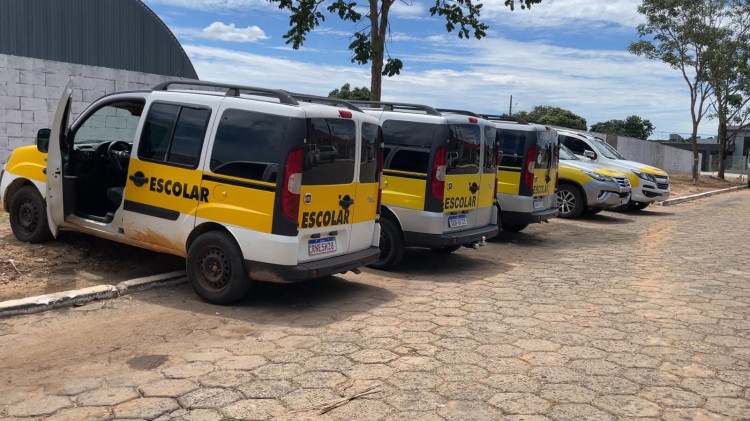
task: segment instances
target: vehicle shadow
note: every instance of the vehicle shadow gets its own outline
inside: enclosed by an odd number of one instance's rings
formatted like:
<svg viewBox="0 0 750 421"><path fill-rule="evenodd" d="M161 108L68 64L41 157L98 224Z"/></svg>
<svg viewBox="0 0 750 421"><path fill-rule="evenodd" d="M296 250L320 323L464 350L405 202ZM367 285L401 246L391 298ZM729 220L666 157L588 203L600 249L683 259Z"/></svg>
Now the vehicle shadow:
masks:
<svg viewBox="0 0 750 421"><path fill-rule="evenodd" d="M516 233L504 231L501 230L497 236L489 240L487 242L498 244L510 244L525 247L537 247L541 245L550 246L555 244L557 240L548 236L539 235L534 232L520 232Z"/></svg>
<svg viewBox="0 0 750 421"><path fill-rule="evenodd" d="M615 213L620 213L626 215L633 216L656 217L673 216L674 214L673 212L661 211L653 210L650 208L643 210L632 210L612 211Z"/></svg>
<svg viewBox="0 0 750 421"><path fill-rule="evenodd" d="M583 213L578 219L583 222L599 224L607 225L628 224L636 222L634 219L625 218L625 214L621 217L599 213L600 214L587 214ZM613 214L617 216L617 213Z"/></svg>

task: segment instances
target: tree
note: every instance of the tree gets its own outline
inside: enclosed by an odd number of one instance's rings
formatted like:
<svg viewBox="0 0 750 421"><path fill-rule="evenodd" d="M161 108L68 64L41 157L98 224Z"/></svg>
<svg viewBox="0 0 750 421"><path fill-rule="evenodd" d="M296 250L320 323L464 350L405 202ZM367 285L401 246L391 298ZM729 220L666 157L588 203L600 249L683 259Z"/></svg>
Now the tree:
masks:
<svg viewBox="0 0 750 421"><path fill-rule="evenodd" d="M706 77L714 92L713 100L710 105L714 113L709 117L718 119L719 158L718 177L724 180L726 159L729 146L733 144L738 131L729 132L728 125L733 124L741 128L747 125L750 112L748 105L750 101L750 67L747 63L750 59L750 48L748 44L750 40L750 8L744 0L730 0L724 10L724 16L726 23L719 28L719 36L707 53Z"/></svg>
<svg viewBox="0 0 750 421"><path fill-rule="evenodd" d="M340 89L335 89L328 94L328 97L335 98L350 100L369 100L371 96L371 93L369 89L365 87L355 87L352 91L349 83L345 83Z"/></svg>
<svg viewBox="0 0 750 421"><path fill-rule="evenodd" d="M371 100L381 100L382 76L392 76L400 74L403 65L402 60L389 56L385 59L387 53L386 44L390 33L389 12L396 0L369 0L368 12L363 16L358 10L356 2L345 0L267 0L272 3L277 3L279 8L290 11L290 29L284 36L286 43L297 49L305 42L307 35L325 20L325 12L336 15L344 21L350 21L358 28L352 36L348 48L352 53L351 62L363 65L371 63ZM445 18L445 28L449 33L457 29L458 37L462 39L472 36L479 40L486 35L487 25L479 20L482 7L481 0L434 0L435 4L429 10L431 16L439 16ZM518 0L521 9L528 9L533 4L539 4L543 0ZM506 6L514 11L516 0L503 0ZM406 4L410 4L405 0L401 0Z"/></svg>
<svg viewBox="0 0 750 421"><path fill-rule="evenodd" d="M581 130L587 130L587 124L584 118L570 111L558 107L544 106L535 106L530 112L522 111L514 114L514 117L518 117L528 121L556 126Z"/></svg>
<svg viewBox="0 0 750 421"><path fill-rule="evenodd" d="M707 102L712 93L712 88L706 78L707 51L715 40L721 23L721 12L726 0L643 0L637 11L646 18L646 22L637 26L639 40L631 43L628 49L631 53L654 60L659 60L680 71L690 91L690 107L692 126L692 135L693 165L692 170L693 182L697 184L699 177L699 157L697 145L697 132L701 121L708 111Z"/></svg>
<svg viewBox="0 0 750 421"><path fill-rule="evenodd" d="M655 128L652 123L648 120L635 115L631 115L624 120L611 120L604 122L597 123L591 126L590 130L594 132L603 133L608 133L631 137L641 139L646 139L651 136Z"/></svg>

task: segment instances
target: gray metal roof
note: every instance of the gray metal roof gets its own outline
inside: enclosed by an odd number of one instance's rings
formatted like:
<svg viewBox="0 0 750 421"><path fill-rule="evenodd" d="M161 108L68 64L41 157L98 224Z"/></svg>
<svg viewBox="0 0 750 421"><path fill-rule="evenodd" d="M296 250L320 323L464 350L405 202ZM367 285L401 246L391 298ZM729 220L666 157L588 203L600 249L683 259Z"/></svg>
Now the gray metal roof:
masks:
<svg viewBox="0 0 750 421"><path fill-rule="evenodd" d="M143 72L171 76L198 79L195 69L179 43L167 26L140 0L0 0L0 54L12 55Z"/></svg>

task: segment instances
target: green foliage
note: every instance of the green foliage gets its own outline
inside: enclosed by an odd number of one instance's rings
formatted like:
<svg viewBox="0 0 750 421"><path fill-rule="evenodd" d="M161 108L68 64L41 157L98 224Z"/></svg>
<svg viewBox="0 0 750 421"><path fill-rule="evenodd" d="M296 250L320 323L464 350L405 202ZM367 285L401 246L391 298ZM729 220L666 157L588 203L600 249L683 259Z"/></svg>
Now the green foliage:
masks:
<svg viewBox="0 0 750 421"><path fill-rule="evenodd" d="M527 121L580 130L587 130L587 123L584 118L570 111L558 107L544 106L536 106L529 112L523 111L515 113L513 117L518 117Z"/></svg>
<svg viewBox="0 0 750 421"><path fill-rule="evenodd" d="M390 32L389 14L391 6L398 0L368 0L368 11L365 16L357 11L358 5L355 1L336 0L328 4L323 0L267 0L271 3L277 4L279 9L286 10L290 13L289 24L290 28L283 37L294 49L299 49L304 43L309 33L325 21L326 14L334 15L344 21L352 22L355 27L348 47L351 52L350 62L364 65L371 62L371 89L374 100L380 100L381 76L397 76L403 68L402 60L388 56L385 46ZM429 10L430 16L438 16L443 18L447 32L456 31L459 38L463 39L471 37L482 39L490 26L480 21L483 0L435 0L434 5ZM517 0L520 9L528 9L534 4L539 4L543 0ZM516 4L516 0L504 0L504 5L514 11Z"/></svg>
<svg viewBox="0 0 750 421"><path fill-rule="evenodd" d="M641 139L649 139L655 128L652 123L648 120L635 115L631 115L624 120L611 120L604 122L597 123L591 126L591 131L601 133L608 133L631 137Z"/></svg>
<svg viewBox="0 0 750 421"><path fill-rule="evenodd" d="M349 100L370 100L370 90L365 87L356 87L352 90L349 83L345 83L340 89L335 89L331 91L328 95L328 97Z"/></svg>

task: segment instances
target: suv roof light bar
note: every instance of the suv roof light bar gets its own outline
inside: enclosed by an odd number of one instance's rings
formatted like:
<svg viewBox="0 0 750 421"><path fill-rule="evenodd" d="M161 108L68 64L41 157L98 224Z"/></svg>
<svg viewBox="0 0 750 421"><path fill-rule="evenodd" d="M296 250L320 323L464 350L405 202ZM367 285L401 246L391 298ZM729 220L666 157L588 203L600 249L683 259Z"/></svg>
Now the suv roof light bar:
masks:
<svg viewBox="0 0 750 421"><path fill-rule="evenodd" d="M290 95L293 99L313 103L343 107L353 111L362 112L361 109L350 102L349 101L336 98L325 97L305 94L283 91Z"/></svg>
<svg viewBox="0 0 750 421"><path fill-rule="evenodd" d="M478 114L470 111L453 109L445 109L439 108L436 110L442 113L447 113L463 115L480 118L482 118L483 117Z"/></svg>
<svg viewBox="0 0 750 421"><path fill-rule="evenodd" d="M492 121L506 121L515 122L521 124L529 124L526 120L516 117L504 115L481 114L480 114L481 117Z"/></svg>
<svg viewBox="0 0 750 421"><path fill-rule="evenodd" d="M192 81L174 80L164 82L157 85L152 88L153 91L167 91L169 86L176 85L201 86L227 89L226 96L239 97L241 91L246 91L252 94L263 96L276 97L281 104L296 105L299 103L286 93L280 90L247 86L214 82L202 81Z"/></svg>
<svg viewBox="0 0 750 421"><path fill-rule="evenodd" d="M401 112L410 111L424 111L427 115L442 116L442 114L437 110L428 106L419 104L403 103L393 102L375 101L355 100L351 100L350 103L357 105L370 105L376 107L366 107L369 108L381 107L385 111Z"/></svg>

